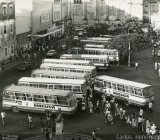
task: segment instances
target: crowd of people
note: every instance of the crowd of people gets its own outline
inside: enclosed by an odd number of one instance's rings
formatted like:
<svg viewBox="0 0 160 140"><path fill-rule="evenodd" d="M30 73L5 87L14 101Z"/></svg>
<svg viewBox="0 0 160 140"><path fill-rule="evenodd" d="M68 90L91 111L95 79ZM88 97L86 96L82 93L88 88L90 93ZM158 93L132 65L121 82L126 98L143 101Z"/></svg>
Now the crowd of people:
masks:
<svg viewBox="0 0 160 140"><path fill-rule="evenodd" d="M125 107L122 107L118 101L113 97L110 98L112 99L107 99L105 95L102 95L102 96L101 100L97 100L94 104L92 100L93 95L89 96L86 102L85 99L85 97L82 102L82 108L80 108L84 111L86 111L91 114L96 113L104 113L105 119L105 123L111 125L113 125L115 120L119 119L120 120L124 123L131 125L132 128L136 128L143 133L147 134L148 135L153 135L160 134L159 128L156 125L156 124L144 115L144 109L142 108L139 109L139 112L135 112L131 114L127 111ZM152 114L152 110L153 104L150 100L148 104L147 111Z"/></svg>

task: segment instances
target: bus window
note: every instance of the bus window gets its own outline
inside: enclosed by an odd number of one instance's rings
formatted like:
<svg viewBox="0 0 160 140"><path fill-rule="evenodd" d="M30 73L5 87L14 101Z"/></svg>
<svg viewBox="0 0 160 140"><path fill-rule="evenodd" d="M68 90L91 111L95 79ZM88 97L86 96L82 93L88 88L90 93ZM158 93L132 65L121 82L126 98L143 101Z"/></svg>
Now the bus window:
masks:
<svg viewBox="0 0 160 140"><path fill-rule="evenodd" d="M58 90L62 90L63 89L62 85L55 85L54 88Z"/></svg>
<svg viewBox="0 0 160 140"><path fill-rule="evenodd" d="M104 81L104 87L109 88L111 88L111 83L109 82Z"/></svg>
<svg viewBox="0 0 160 140"><path fill-rule="evenodd" d="M150 96L150 91L147 87L147 89L144 89L143 92L143 96L147 97ZM152 91L151 90L151 92L152 92Z"/></svg>
<svg viewBox="0 0 160 140"><path fill-rule="evenodd" d="M44 96L46 104L47 103L52 103L57 104L56 99L54 96Z"/></svg>
<svg viewBox="0 0 160 140"><path fill-rule="evenodd" d="M125 92L129 92L128 86L123 87L125 88Z"/></svg>
<svg viewBox="0 0 160 140"><path fill-rule="evenodd" d="M95 81L95 86L99 87L97 88L102 88L103 86L103 81Z"/></svg>
<svg viewBox="0 0 160 140"><path fill-rule="evenodd" d="M58 104L63 105L67 105L67 103L65 97L63 97L57 96L57 100Z"/></svg>
<svg viewBox="0 0 160 140"><path fill-rule="evenodd" d="M21 100L26 100L26 98L25 94L21 93L15 93L16 99Z"/></svg>
<svg viewBox="0 0 160 140"><path fill-rule="evenodd" d="M142 90L140 89L135 89L135 95L142 96Z"/></svg>
<svg viewBox="0 0 160 140"><path fill-rule="evenodd" d="M112 82L112 87L113 89L117 89L117 88L116 84L113 84Z"/></svg>
<svg viewBox="0 0 160 140"><path fill-rule="evenodd" d="M4 99L15 99L14 93L11 93L5 92L4 97Z"/></svg>
<svg viewBox="0 0 160 140"><path fill-rule="evenodd" d="M28 101L32 101L32 97L31 94L26 94L27 99Z"/></svg>
<svg viewBox="0 0 160 140"><path fill-rule="evenodd" d="M82 91L80 90L80 86L73 86L73 91L78 92Z"/></svg>
<svg viewBox="0 0 160 140"><path fill-rule="evenodd" d="M71 91L72 90L72 86L64 85L64 90L70 90Z"/></svg>
<svg viewBox="0 0 160 140"><path fill-rule="evenodd" d="M33 98L34 101L39 102L44 102L44 99L42 95L34 95Z"/></svg>
<svg viewBox="0 0 160 140"><path fill-rule="evenodd" d="M135 91L133 87L129 87L129 91L131 94L135 94Z"/></svg>
<svg viewBox="0 0 160 140"><path fill-rule="evenodd" d="M53 85L48 85L49 90L50 89L53 89Z"/></svg>
<svg viewBox="0 0 160 140"><path fill-rule="evenodd" d="M117 89L120 91L125 91L124 86L124 85L117 84Z"/></svg>
<svg viewBox="0 0 160 140"><path fill-rule="evenodd" d="M47 85L45 84L40 84L39 87L42 88L47 88Z"/></svg>

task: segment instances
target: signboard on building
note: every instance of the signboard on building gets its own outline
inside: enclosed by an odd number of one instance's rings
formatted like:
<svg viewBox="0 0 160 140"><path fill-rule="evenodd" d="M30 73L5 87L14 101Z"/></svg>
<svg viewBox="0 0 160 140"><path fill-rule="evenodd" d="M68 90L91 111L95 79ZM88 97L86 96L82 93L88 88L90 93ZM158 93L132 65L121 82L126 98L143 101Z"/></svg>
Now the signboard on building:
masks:
<svg viewBox="0 0 160 140"><path fill-rule="evenodd" d="M49 22L49 14L44 14L40 16L41 23L44 23Z"/></svg>

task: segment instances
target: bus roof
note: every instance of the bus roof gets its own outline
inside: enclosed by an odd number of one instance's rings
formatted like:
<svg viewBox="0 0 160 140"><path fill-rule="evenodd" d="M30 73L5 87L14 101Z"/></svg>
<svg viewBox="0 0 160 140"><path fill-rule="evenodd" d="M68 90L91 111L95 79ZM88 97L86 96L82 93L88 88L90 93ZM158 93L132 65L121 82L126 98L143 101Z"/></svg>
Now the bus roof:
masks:
<svg viewBox="0 0 160 140"><path fill-rule="evenodd" d="M26 93L34 94L47 95L55 95L62 96L66 96L72 93L73 93L73 92L65 90L59 90L47 89L32 87L26 86L22 86L11 84L13 85L11 85L7 87L6 87L5 91L6 91L10 92L8 91L23 93L21 92Z"/></svg>
<svg viewBox="0 0 160 140"><path fill-rule="evenodd" d="M68 68L75 69L79 69L92 70L97 68L94 66L85 66L81 65L83 66L79 65L73 65L67 64L69 65L65 64L58 64L46 63L42 63L40 66L40 68L46 67L50 67L61 68Z"/></svg>
<svg viewBox="0 0 160 140"><path fill-rule="evenodd" d="M84 84L85 82L85 80L79 79L58 79L46 78L42 78L36 77L38 78L28 77L23 77L19 79L18 82L18 83L22 82L26 82L39 83L51 83L66 84L76 84L74 85Z"/></svg>
<svg viewBox="0 0 160 140"><path fill-rule="evenodd" d="M119 51L115 49L110 49L100 48L84 48L84 50L88 50L99 51Z"/></svg>
<svg viewBox="0 0 160 140"><path fill-rule="evenodd" d="M108 76L103 75L101 76L97 76L96 79L104 80L108 81L112 81L116 83L120 83L121 85L121 83L125 85L129 85L133 87L144 88L151 86L151 85L146 84L132 81L119 78Z"/></svg>
<svg viewBox="0 0 160 140"><path fill-rule="evenodd" d="M78 60L69 60L55 59L43 59L43 63L56 62L56 63L60 62L67 63L76 63L89 64L90 62L91 61Z"/></svg>
<svg viewBox="0 0 160 140"><path fill-rule="evenodd" d="M99 47L104 48L106 46L102 45L95 45L91 44L87 44L85 45L86 49L88 47Z"/></svg>
<svg viewBox="0 0 160 140"><path fill-rule="evenodd" d="M82 42L94 42L92 43L96 42L105 43L109 43L109 40L79 40Z"/></svg>
<svg viewBox="0 0 160 140"><path fill-rule="evenodd" d="M111 38L98 37L90 37L92 38L88 38L88 40L97 40L100 41L98 40L103 41L109 41Z"/></svg>
<svg viewBox="0 0 160 140"><path fill-rule="evenodd" d="M64 54L62 55L61 56L61 57L65 57L74 58L94 58L107 59L107 56L105 55L97 55L83 54Z"/></svg>
<svg viewBox="0 0 160 140"><path fill-rule="evenodd" d="M41 74L51 76L59 76L74 77L85 77L85 76L90 74L86 73L78 73L72 72L58 71L45 70L39 69L35 69L37 70L32 71L32 74Z"/></svg>

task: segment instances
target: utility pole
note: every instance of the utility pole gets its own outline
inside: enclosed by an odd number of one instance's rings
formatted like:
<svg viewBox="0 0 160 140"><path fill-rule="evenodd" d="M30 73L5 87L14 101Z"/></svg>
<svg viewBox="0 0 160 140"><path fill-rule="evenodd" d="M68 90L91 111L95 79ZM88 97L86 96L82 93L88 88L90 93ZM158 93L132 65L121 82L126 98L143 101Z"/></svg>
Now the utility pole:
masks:
<svg viewBox="0 0 160 140"><path fill-rule="evenodd" d="M128 56L128 67L130 67L131 56L130 51L131 47L130 40L129 38L129 42L128 53L129 51ZM129 28L128 30L128 36L129 34Z"/></svg>
<svg viewBox="0 0 160 140"><path fill-rule="evenodd" d="M61 36L63 33L63 22L62 18L63 20L62 8L62 0L59 1L61 1L60 5L61 3Z"/></svg>

